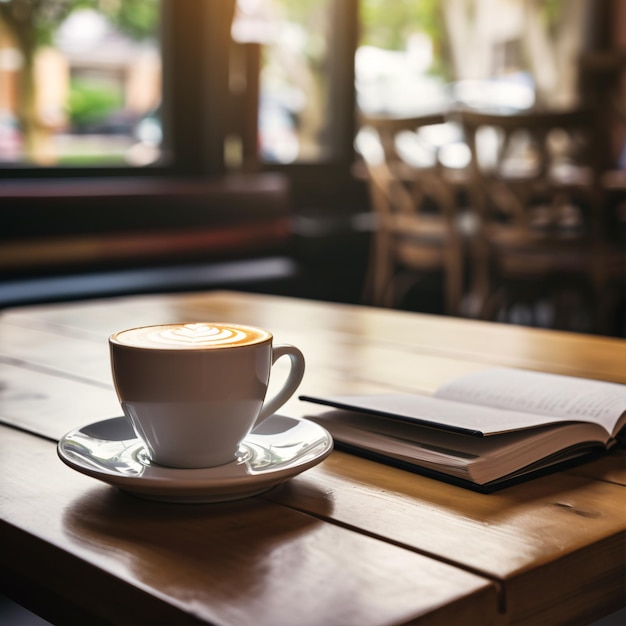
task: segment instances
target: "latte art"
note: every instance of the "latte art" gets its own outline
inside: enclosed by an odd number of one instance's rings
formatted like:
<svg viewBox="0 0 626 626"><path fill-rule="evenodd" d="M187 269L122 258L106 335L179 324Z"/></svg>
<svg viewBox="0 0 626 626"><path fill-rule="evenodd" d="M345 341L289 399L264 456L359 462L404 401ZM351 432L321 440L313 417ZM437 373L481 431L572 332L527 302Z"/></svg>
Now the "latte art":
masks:
<svg viewBox="0 0 626 626"><path fill-rule="evenodd" d="M188 324L156 331L149 336L149 339L155 343L177 344L185 346L190 344L206 346L239 343L247 338L247 334L243 330L234 328L225 328L207 325L199 324Z"/></svg>
<svg viewBox="0 0 626 626"><path fill-rule="evenodd" d="M141 348L200 349L228 347L247 345L261 342L271 337L269 332L256 328L229 324L207 323L188 323L146 327L132 329L120 332L116 336L117 341L125 345Z"/></svg>

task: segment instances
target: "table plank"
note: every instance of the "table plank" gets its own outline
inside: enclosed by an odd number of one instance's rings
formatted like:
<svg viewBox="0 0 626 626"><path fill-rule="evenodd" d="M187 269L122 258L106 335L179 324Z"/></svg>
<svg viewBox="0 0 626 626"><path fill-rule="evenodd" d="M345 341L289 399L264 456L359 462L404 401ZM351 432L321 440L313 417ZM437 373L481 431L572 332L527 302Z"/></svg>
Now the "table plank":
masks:
<svg viewBox="0 0 626 626"><path fill-rule="evenodd" d="M496 365L525 368L626 383L626 340L536 329L448 317L428 315L351 305L323 303L284 297L216 291L197 294L142 296L12 309L4 312L3 319L6 323L53 328L59 332L91 334L98 333L100 339L117 330L131 326L168 322L193 321L235 321L260 325L274 331L279 341L307 341L317 345L352 344L354 352L364 346L390 347L395 351L424 354L486 366Z"/></svg>
<svg viewBox="0 0 626 626"><path fill-rule="evenodd" d="M26 367L33 366L37 369L66 375L71 378L94 382L111 387L112 381L109 359L109 350L106 337L96 333L89 337L70 337L66 334L36 327L28 328L10 323L0 317L0 362Z"/></svg>
<svg viewBox="0 0 626 626"><path fill-rule="evenodd" d="M68 469L57 459L53 443L0 426L0 474L2 481L0 540L3 546L0 569L3 582L18 581L24 599L30 589L47 589L50 595L71 605L66 616L91 614L119 623L186 623L197 619L215 624L366 624L490 624L496 621L496 588L490 581L420 554L338 526L257 497L232 503L205 505L175 505L141 500Z"/></svg>
<svg viewBox="0 0 626 626"><path fill-rule="evenodd" d="M399 348L411 351L417 347L422 352L486 364L544 370L570 375L626 382L626 373L623 366L626 361L626 340L539 329L503 324L370 307L319 302L232 292L214 292L209 294L191 294L179 303L190 311L195 309L201 312L208 306L207 295L210 299L211 313L220 306L225 314L237 312L239 308L270 328L274 325L281 328L300 328L311 334L330 330L342 337L352 336L362 343L366 336L368 344L390 343Z"/></svg>
<svg viewBox="0 0 626 626"><path fill-rule="evenodd" d="M487 496L336 451L325 463L271 493L272 500L392 541L500 581L503 587L506 618L512 623L564 623L577 619L591 621L624 605L626 505L626 490L622 486L563 473L549 475Z"/></svg>
<svg viewBox="0 0 626 626"><path fill-rule="evenodd" d="M306 333L288 333L275 329L276 341L297 344L305 354L307 365L305 385L319 394L319 386L325 386L325 393L346 393L346 387L352 392L400 391L418 393L430 393L440 384L451 377L485 368L483 364L425 354L404 352L392 346L366 346L344 342L323 343ZM0 324L0 361L19 364L25 367L33 365L75 378L111 386L112 381L110 369L107 339L108 335L104 333L95 341L95 335L87 339L79 337L71 340L64 334L36 328L24 332L23 327L6 322ZM342 355L341 359L336 358L339 350Z"/></svg>
<svg viewBox="0 0 626 626"><path fill-rule="evenodd" d="M122 415L121 407L112 386L108 387L99 386L65 377L16 365L0 362L0 422L18 427L31 432L56 440L73 428L111 417Z"/></svg>
<svg viewBox="0 0 626 626"><path fill-rule="evenodd" d="M225 292L168 296L147 296L6 310L0 317L0 379L6 386L0 394L0 417L54 438L75 426L120 413L110 381L106 338L113 331L137 325L174 321L229 320L269 327L278 342L294 343L303 349L308 363L300 394L369 393L398 390L427 394L458 374L498 365L519 367L626 383L626 341L615 339L585 336L394 311ZM502 614L497 618L510 624L588 622L624 605L626 471L623 449L595 462L485 496L335 451L325 462L265 496L265 503L323 521L332 528L343 528L433 559L502 585ZM323 409L292 398L284 408L284 413L301 417ZM156 594L139 580L130 578L116 584L120 593ZM131 551L132 557L150 568L151 555ZM436 621L439 609L430 609L425 615ZM103 556L108 574L119 575ZM273 513L258 517L271 526ZM71 493L58 492L60 501L71 499ZM372 552L371 567L382 554ZM172 610L180 610L178 603L167 601ZM128 546L122 542L121 554L128 555ZM358 556L360 544L349 544ZM285 367L278 361L278 377ZM83 558L68 549L71 558ZM40 392L39 404L32 391Z"/></svg>
<svg viewBox="0 0 626 626"><path fill-rule="evenodd" d="M401 312L349 306L311 304L314 315L305 316L302 301L284 298L216 292L200 295L152 296L34 307L5 312L0 321L0 351L7 358L40 365L105 384L111 383L106 342L110 332L131 326L151 323L227 317L273 328L277 341L297 344L305 352L307 369L300 393L373 393L385 391L432 393L438 386L456 376L503 363L500 354L506 354L508 364L549 371L598 377L598 373L587 371L590 362L605 379L618 381L623 380L626 342L560 333L548 333L499 325L486 325L470 321L412 314L409 318ZM467 350L453 330L463 326L464 340L472 349ZM372 324L380 324L381 332L368 337ZM398 333L405 326L406 340L401 342ZM477 353L476 336L484 353ZM546 352L550 354L551 364L545 361ZM314 325L315 332L309 330L309 322ZM452 350L450 336L456 345ZM346 331L346 318L351 320ZM28 333L18 331L29 327Z"/></svg>
<svg viewBox="0 0 626 626"><path fill-rule="evenodd" d="M590 463L584 463L567 471L572 474L582 476L626 486L626 450L623 447L613 450L606 456L597 459Z"/></svg>

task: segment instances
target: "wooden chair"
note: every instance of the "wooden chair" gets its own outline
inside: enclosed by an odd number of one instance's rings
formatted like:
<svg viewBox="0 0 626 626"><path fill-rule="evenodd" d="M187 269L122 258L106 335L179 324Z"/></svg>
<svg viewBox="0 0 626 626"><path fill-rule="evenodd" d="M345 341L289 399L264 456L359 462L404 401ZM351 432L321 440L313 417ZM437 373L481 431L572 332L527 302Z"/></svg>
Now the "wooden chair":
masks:
<svg viewBox="0 0 626 626"><path fill-rule="evenodd" d="M613 281L624 280L624 250L608 236L600 170L592 116L587 110L552 113L530 112L512 115L484 113L466 110L458 113L472 157L470 167L470 195L480 217L479 233L472 245L473 271L473 289L481 303L480 317L574 330L607 332L606 312L602 309ZM490 160L485 160L480 141L486 131L491 133L493 151Z"/></svg>
<svg viewBox="0 0 626 626"><path fill-rule="evenodd" d="M444 115L430 115L418 118L362 118L363 127L357 140L357 148L363 159L375 221L369 270L365 288L364 301L379 306L401 306L405 295L427 272L442 271L444 279L444 310L450 314L458 314L461 308L463 289L463 247L461 234L456 221L456 208L453 190L440 176L435 146L431 158L426 157L421 165L411 164L400 156L396 139L404 131L412 133L425 126L444 123Z"/></svg>

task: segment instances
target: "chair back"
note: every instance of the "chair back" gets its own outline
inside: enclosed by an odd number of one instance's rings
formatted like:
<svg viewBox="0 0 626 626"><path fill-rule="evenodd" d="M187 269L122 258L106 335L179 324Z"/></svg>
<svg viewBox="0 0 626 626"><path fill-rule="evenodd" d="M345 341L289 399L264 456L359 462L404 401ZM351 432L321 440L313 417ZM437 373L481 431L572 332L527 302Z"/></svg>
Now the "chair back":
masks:
<svg viewBox="0 0 626 626"><path fill-rule="evenodd" d="M536 292L532 297L536 300L551 299L567 284L574 285L579 305L593 300L603 280L605 238L598 151L592 113L587 110L552 112L530 111L511 115L462 110L458 114L471 155L469 189L471 201L480 218L480 229L472 247L473 291L480 303L481 318L494 319L518 297L530 298L530 287ZM569 328L569 330L591 330L588 328ZM571 292L565 301L572 303Z"/></svg>
<svg viewBox="0 0 626 626"><path fill-rule="evenodd" d="M357 137L357 151L362 155L364 172L367 180L375 222L372 250L364 299L371 304L397 307L406 293L422 272L443 269L444 273L445 310L449 312L458 312L461 299L461 266L462 258L460 238L455 222L455 203L452 191L439 177L436 150L433 159L424 158L421 165L404 157L397 140L402 133L415 134L421 127L443 123L443 115L420 118L363 118L364 125Z"/></svg>
<svg viewBox="0 0 626 626"><path fill-rule="evenodd" d="M471 154L469 186L473 204L485 222L509 220L512 226L537 233L540 228L546 233L583 227L590 230L597 227L595 220L597 216L592 207L598 203L597 171L598 155L596 151L591 112L584 110L553 112L528 112L508 115L462 110L458 115Z"/></svg>

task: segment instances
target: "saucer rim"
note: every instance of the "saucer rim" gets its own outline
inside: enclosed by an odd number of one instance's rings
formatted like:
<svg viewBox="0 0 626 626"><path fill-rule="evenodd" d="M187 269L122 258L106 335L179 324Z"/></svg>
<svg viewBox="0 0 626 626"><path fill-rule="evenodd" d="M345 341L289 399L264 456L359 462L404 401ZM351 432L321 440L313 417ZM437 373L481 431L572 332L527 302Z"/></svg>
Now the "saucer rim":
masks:
<svg viewBox="0 0 626 626"><path fill-rule="evenodd" d="M57 453L62 462L72 469L137 496L154 500L177 502L212 502L233 500L260 494L315 466L325 459L334 449L333 438L325 428L311 420L276 414L276 416L299 422L305 422L319 431L324 447L312 456L287 467L278 468L253 474L243 474L235 476L210 476L231 466L240 467L246 463L239 464L235 462L208 468L186 469L152 465L145 465L146 470L154 474L129 476L102 469L91 468L68 456L63 447L68 438L86 428L125 417L108 418L84 425L67 432L57 443ZM124 441L141 444L139 438L134 437Z"/></svg>

